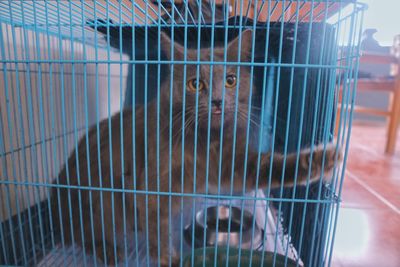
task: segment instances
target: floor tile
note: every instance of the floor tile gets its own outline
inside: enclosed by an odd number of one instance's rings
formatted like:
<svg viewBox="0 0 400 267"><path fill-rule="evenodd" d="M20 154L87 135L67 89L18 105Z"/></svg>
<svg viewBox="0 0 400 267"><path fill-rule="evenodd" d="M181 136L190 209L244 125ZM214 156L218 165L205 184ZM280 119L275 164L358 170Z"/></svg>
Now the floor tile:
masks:
<svg viewBox="0 0 400 267"><path fill-rule="evenodd" d="M347 169L342 191L342 204L339 216L332 263L333 267L375 267L379 266L390 267L400 267L400 132L395 154L391 156L384 155L384 149L386 138L386 129L384 125L369 125L355 124L353 128L347 165Z"/></svg>

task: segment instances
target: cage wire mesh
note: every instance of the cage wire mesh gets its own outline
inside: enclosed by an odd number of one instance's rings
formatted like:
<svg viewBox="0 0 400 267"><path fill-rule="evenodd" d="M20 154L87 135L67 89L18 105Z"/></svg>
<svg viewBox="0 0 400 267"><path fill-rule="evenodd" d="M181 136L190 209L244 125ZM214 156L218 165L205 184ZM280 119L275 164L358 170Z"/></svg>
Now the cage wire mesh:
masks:
<svg viewBox="0 0 400 267"><path fill-rule="evenodd" d="M358 66L359 44L364 6L356 1L312 0L284 1L133 1L129 0L91 1L9 1L0 1L0 201L0 265L47 266L67 265L90 266L108 264L138 266L330 266L350 132Z"/></svg>

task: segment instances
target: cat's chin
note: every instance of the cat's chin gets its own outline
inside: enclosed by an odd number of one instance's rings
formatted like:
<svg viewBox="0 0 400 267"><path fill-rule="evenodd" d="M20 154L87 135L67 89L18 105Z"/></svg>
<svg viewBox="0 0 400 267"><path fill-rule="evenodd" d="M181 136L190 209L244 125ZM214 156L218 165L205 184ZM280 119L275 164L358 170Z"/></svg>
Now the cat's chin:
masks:
<svg viewBox="0 0 400 267"><path fill-rule="evenodd" d="M217 130L221 128L222 124L221 126L221 116L218 115L218 116L213 115L210 122L210 126L213 130Z"/></svg>
<svg viewBox="0 0 400 267"><path fill-rule="evenodd" d="M210 122L208 125L208 118L203 118L199 119L199 130L203 130L207 133L208 129L215 134L220 132L222 126L224 132L229 131L233 129L234 122L231 115L229 114L225 114L223 122L222 121L222 115L218 114L211 114Z"/></svg>
<svg viewBox="0 0 400 267"><path fill-rule="evenodd" d="M231 118L227 113L225 116L223 122L222 120L222 116L213 114L213 115L211 118L210 128L214 130L214 131L218 130L219 132L221 129L222 126L224 131L224 132L232 127L234 123L231 119Z"/></svg>

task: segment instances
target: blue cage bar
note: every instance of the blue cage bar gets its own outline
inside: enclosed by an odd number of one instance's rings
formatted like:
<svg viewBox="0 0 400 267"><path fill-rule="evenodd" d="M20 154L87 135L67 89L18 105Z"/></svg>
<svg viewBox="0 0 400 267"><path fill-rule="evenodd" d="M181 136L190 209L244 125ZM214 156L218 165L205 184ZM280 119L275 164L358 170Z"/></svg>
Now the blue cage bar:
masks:
<svg viewBox="0 0 400 267"><path fill-rule="evenodd" d="M114 227L120 219L124 226L121 244L123 259L115 263L121 266L159 266L162 248L158 248L158 260L150 257L149 236L155 234L160 245L160 209L155 219L148 216L151 196L157 196L157 206L166 197L180 199L180 215L172 219L171 203L169 207L171 234L170 246L174 246L179 253L181 266L216 266L232 264L239 266L330 266L352 122L352 112L357 82L358 62L364 5L352 0L267 0L263 1L231 0L199 1L195 0L169 1L98 0L40 1L5 0L0 3L0 265L45 266L59 265L76 266L97 266L105 263L80 245L96 247L95 240L85 240L85 235L72 236L72 244L67 243L63 223L58 223L57 218L62 212L69 213L71 225L89 224L92 231L99 225L103 230L102 251L106 259L118 256L117 245L108 251L105 245L104 228ZM234 65L241 79L250 80L249 113L256 109L255 119L247 118L247 135L243 140L232 131L234 143L244 142L247 151L257 151L259 155L279 154L284 157L323 147L325 153L332 142L342 149L343 161L337 156L331 174L322 173L316 182L276 188L256 188L244 194L236 194L219 188L212 194L196 185L196 166L194 170L193 192L162 191L158 182L156 189L148 186L148 172L184 159L183 148L180 158L174 158L170 152L168 162L160 161L160 135L165 134L157 126L157 140L139 140L132 134L132 143L157 142L157 164L145 161L146 189L125 188L123 175L121 187L115 187L112 171L110 185L97 185L80 186L80 179L89 173L68 173L68 179L78 179L78 185L58 183L60 172L71 154L91 131L107 130L107 138L124 133L123 110L132 110L133 114L144 106L144 117L151 116L151 103L156 103L157 125L160 125L160 97L163 86L173 87L176 66L184 66L183 80L190 79L187 69L194 65L197 69L194 78L198 90L202 66L209 66L213 82L213 69L220 67L225 76L228 68ZM127 216L133 215L136 225L139 215L126 204L131 198L147 198L145 210L147 226L153 220L158 223L158 233L150 233L148 227L142 232L135 228L128 229ZM250 54L247 61L228 60L227 52L229 44L239 39L238 56L246 30L251 31ZM52 189L79 192L76 203L68 197L67 209L54 212ZM162 33L184 49L184 56L190 51L197 51L196 59L180 58L163 50ZM193 156L196 163L201 137L210 144L210 129L203 137L200 133L185 142L193 142ZM223 243L209 243L206 239L213 226L222 239L225 222L227 240ZM223 61L217 61L212 52L209 60L201 60L201 51L214 51L219 47L224 47ZM88 208L101 209L101 221L84 220ZM109 160L124 158L124 139L120 141L121 152L111 149L107 152ZM112 195L110 224L106 223L108 215L104 211L103 195ZM103 161L96 157L70 157L78 164ZM196 114L195 131L199 131L197 119L199 108L198 95L192 111ZM199 234L198 221L207 224L211 219L216 221ZM101 205L92 201L92 194L101 194ZM184 117L175 128L184 129L188 119ZM228 255L238 255L239 262L227 262ZM123 208L123 218L115 218L116 208ZM90 205L81 200L87 191L90 196ZM100 156L102 140L98 136L96 148ZM122 159L118 168L127 169L130 165ZM172 122L166 131L172 140L173 127ZM114 207L116 202L121 196L123 207ZM224 111L226 90L224 86L222 105ZM243 78L243 70L249 68L249 75ZM181 184L188 182L182 173ZM207 174L213 164L207 163ZM168 106L172 112L172 96ZM182 129L181 137L184 143L185 133ZM244 152L232 150L234 155ZM217 166L222 166L222 155ZM171 150L172 142L165 149Z"/></svg>

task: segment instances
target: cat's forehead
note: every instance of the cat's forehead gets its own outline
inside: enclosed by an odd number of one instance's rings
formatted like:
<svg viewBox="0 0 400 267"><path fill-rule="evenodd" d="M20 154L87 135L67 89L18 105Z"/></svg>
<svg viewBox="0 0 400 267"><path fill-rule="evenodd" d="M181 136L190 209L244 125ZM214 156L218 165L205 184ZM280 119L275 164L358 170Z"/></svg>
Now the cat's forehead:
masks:
<svg viewBox="0 0 400 267"><path fill-rule="evenodd" d="M218 77L224 73L228 72L229 73L236 72L237 68L237 65L224 64L226 61L231 62L235 62L237 59L237 51L229 51L223 47L219 46L211 48L210 47L202 48L199 50L195 49L191 49L187 50L187 56L188 60L193 61L198 61L199 58L199 64L188 64L187 67L190 72L194 72L197 71L197 68L200 67L201 76L207 77L210 73L211 70L214 74L214 77ZM211 69L211 65L213 66ZM218 63L221 62L221 64Z"/></svg>
<svg viewBox="0 0 400 267"><path fill-rule="evenodd" d="M202 57L210 59L212 55L213 56L213 60L218 61L219 61L223 60L224 56L224 51L222 48L218 47L212 49L210 48L201 49Z"/></svg>
<svg viewBox="0 0 400 267"><path fill-rule="evenodd" d="M218 64L218 62L214 62L214 64L202 63L198 64L188 64L187 67L188 78L199 75L203 80L209 81L212 77L213 81L220 81L222 76L227 75L233 74L238 75L238 66L233 64L232 65L228 64ZM242 67L239 75L244 76L248 75L249 71L246 67ZM211 71L213 75L211 76Z"/></svg>
<svg viewBox="0 0 400 267"><path fill-rule="evenodd" d="M186 51L187 59L191 61L219 62L236 62L240 57L240 61L247 61L248 59L249 49L248 45L248 40L242 40L241 46L238 41L236 38L225 45L221 44L215 44L215 46L205 46L199 49L192 47L190 48L186 47ZM181 54L184 54L184 49L182 46L182 50ZM249 35L248 34L243 37L244 38Z"/></svg>
<svg viewBox="0 0 400 267"><path fill-rule="evenodd" d="M226 54L226 50L223 49L225 48L220 47L216 47L212 48L206 47L208 48L201 48L200 50L194 49L192 49L188 50L187 54L188 58L192 60L196 60L200 57L200 61L206 61L204 62L215 61L224 61L225 55L228 59L230 54Z"/></svg>

